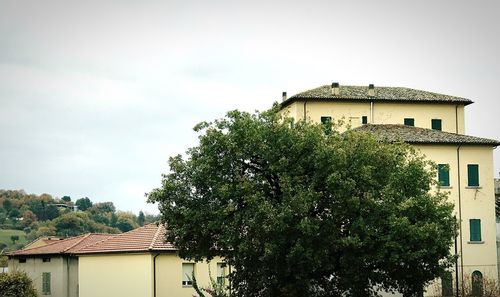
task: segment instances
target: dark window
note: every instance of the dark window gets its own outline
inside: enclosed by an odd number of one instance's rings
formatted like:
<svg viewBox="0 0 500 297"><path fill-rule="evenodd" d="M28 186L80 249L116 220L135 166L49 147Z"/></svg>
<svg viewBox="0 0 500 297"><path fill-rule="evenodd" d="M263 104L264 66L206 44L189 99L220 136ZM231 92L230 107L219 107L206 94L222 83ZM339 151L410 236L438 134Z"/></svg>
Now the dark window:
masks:
<svg viewBox="0 0 500 297"><path fill-rule="evenodd" d="M331 133L332 129L332 118L329 116L322 116L321 119L321 123L323 124L325 131L326 135L327 134Z"/></svg>
<svg viewBox="0 0 500 297"><path fill-rule="evenodd" d="M405 118L404 121L404 125L409 126L414 126L414 118Z"/></svg>
<svg viewBox="0 0 500 297"><path fill-rule="evenodd" d="M472 274L472 296L483 296L483 277L481 272L476 270Z"/></svg>
<svg viewBox="0 0 500 297"><path fill-rule="evenodd" d="M368 117L366 116L362 116L362 124L367 124L368 122Z"/></svg>
<svg viewBox="0 0 500 297"><path fill-rule="evenodd" d="M449 165L447 164L438 164L438 181L440 186L450 186L449 171Z"/></svg>
<svg viewBox="0 0 500 297"><path fill-rule="evenodd" d="M50 295L51 293L51 275L49 272L46 272L42 273L42 294L45 295Z"/></svg>
<svg viewBox="0 0 500 297"><path fill-rule="evenodd" d="M441 119L432 119L431 122L431 128L434 130L440 130L441 132L442 128L442 123Z"/></svg>
<svg viewBox="0 0 500 297"><path fill-rule="evenodd" d="M43 258L42 261L45 262L50 262L51 260L51 258Z"/></svg>
<svg viewBox="0 0 500 297"><path fill-rule="evenodd" d="M182 266L182 286L192 286L192 279L194 272L194 263L183 263Z"/></svg>
<svg viewBox="0 0 500 297"><path fill-rule="evenodd" d="M331 123L332 118L329 116L322 116L321 119L321 123L324 124Z"/></svg>
<svg viewBox="0 0 500 297"><path fill-rule="evenodd" d="M449 272L445 272L445 273L441 278L441 282L442 296L445 297L452 297L453 295L453 291L452 274Z"/></svg>
<svg viewBox="0 0 500 297"><path fill-rule="evenodd" d="M19 263L26 263L26 258L20 258L19 261Z"/></svg>
<svg viewBox="0 0 500 297"><path fill-rule="evenodd" d="M481 220L479 219L471 219L469 220L470 224L470 239L471 243L473 241L478 242L476 241L481 241Z"/></svg>
<svg viewBox="0 0 500 297"><path fill-rule="evenodd" d="M478 165L476 164L469 164L467 165L468 173L468 186L475 187L479 186L479 174Z"/></svg>

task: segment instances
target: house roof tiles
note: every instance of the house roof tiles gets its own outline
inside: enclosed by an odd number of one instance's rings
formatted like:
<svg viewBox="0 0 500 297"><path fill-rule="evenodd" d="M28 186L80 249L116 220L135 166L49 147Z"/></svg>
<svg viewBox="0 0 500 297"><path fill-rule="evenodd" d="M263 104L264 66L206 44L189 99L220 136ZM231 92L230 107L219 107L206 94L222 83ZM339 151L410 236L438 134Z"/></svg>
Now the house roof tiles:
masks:
<svg viewBox="0 0 500 297"><path fill-rule="evenodd" d="M138 252L161 251L172 251L177 249L171 244L164 241L166 230L164 226L165 225L153 223L112 237L107 239L81 248L74 253L79 254L109 253L120 252Z"/></svg>
<svg viewBox="0 0 500 297"><path fill-rule="evenodd" d="M305 99L330 100L333 101L351 101L396 102L414 102L437 103L455 103L466 105L473 103L470 99L431 92L402 87L374 87L375 96L368 96L368 86L339 86L340 90L338 95L334 95L332 92L332 87L329 85L324 85L319 87L302 92L292 96L283 102L281 106L285 106L296 100Z"/></svg>
<svg viewBox="0 0 500 297"><path fill-rule="evenodd" d="M81 248L95 243L109 238L116 235L110 234L96 234L90 233L87 234L56 241L43 246L36 247L32 248L28 248L16 251L11 252L6 255L11 256L19 256L42 255L65 254L72 254L77 250Z"/></svg>
<svg viewBox="0 0 500 297"><path fill-rule="evenodd" d="M400 141L415 144L450 144L483 145L497 146L500 145L500 141L490 139L471 136L440 131L410 126L390 124L367 124L354 129L357 131L367 132L372 133L381 139L392 142L396 141Z"/></svg>

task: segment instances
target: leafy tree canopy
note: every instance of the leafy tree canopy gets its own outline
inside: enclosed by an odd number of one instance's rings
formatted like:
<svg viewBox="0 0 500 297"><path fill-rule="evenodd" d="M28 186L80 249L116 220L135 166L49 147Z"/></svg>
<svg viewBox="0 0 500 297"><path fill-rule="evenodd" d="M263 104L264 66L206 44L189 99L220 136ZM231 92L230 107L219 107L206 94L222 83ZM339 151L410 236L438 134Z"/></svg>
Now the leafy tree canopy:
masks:
<svg viewBox="0 0 500 297"><path fill-rule="evenodd" d="M162 186L149 194L149 201L159 203L162 219L168 226L167 240L177 245L181 257L199 260L221 256L233 267L231 277L235 296L376 296L376 287L399 291L407 295L415 294L451 264L450 248L455 232L455 220L452 214L453 207L442 193L430 190L435 174L427 169L433 167L408 145L379 142L370 135L353 131L339 133L329 122L326 132L324 126L281 118L275 106L271 111L253 114L236 111L229 112L226 117L211 123L201 123L194 129L200 133L199 145L188 150L185 158L179 155L169 159L170 173L163 175Z"/></svg>
<svg viewBox="0 0 500 297"><path fill-rule="evenodd" d="M83 198L81 198L77 200L76 200L75 204L78 208L78 210L84 211L90 208L93 204L91 200L87 197Z"/></svg>
<svg viewBox="0 0 500 297"><path fill-rule="evenodd" d="M0 296L5 297L36 297L37 295L33 282L25 272L19 271L13 271L8 273L0 273Z"/></svg>

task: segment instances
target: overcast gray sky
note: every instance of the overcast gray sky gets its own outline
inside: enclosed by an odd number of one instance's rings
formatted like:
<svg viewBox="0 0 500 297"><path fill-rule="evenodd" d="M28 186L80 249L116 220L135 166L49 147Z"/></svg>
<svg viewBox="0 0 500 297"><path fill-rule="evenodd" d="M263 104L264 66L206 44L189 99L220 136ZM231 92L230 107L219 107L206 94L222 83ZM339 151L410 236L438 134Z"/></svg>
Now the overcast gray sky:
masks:
<svg viewBox="0 0 500 297"><path fill-rule="evenodd" d="M168 171L167 158L196 144L197 135L191 129L198 122L223 116L227 110L237 109L249 111L266 109L286 91L291 94L335 81L345 84L403 86L470 98L476 103L466 108L466 132L471 135L500 139L499 119L500 103L500 1L401 1L216 1L36 1L0 0L0 189L25 189L29 193L48 193L58 196L69 195L74 199L87 196L94 201L113 201L121 210L157 212L156 207L145 203L144 193L160 185L161 174ZM500 170L500 148L495 151L495 177Z"/></svg>

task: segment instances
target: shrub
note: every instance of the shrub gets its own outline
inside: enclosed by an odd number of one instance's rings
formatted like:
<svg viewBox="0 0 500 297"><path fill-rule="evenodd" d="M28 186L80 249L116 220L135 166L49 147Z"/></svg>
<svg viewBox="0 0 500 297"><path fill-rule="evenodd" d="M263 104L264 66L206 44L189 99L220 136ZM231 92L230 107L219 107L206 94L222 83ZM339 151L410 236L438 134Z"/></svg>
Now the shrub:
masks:
<svg viewBox="0 0 500 297"><path fill-rule="evenodd" d="M464 277L463 288L463 295L460 291L458 295L460 297L500 297L499 287L496 279L492 279L487 277L483 277L482 284L482 294L476 294L473 289L473 276L469 275ZM428 290L429 296L436 297L452 297L442 295L441 285L440 283L436 283ZM454 281L453 284L453 297L456 296L455 290L456 290ZM460 285L459 289L461 292L462 288Z"/></svg>
<svg viewBox="0 0 500 297"><path fill-rule="evenodd" d="M36 291L34 288L32 280L28 277L26 273L18 271L14 271L12 272L0 274L0 297L36 297L37 295Z"/></svg>

